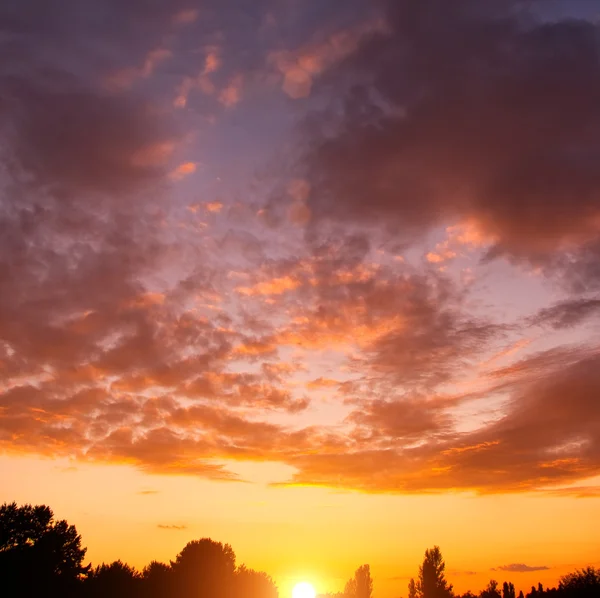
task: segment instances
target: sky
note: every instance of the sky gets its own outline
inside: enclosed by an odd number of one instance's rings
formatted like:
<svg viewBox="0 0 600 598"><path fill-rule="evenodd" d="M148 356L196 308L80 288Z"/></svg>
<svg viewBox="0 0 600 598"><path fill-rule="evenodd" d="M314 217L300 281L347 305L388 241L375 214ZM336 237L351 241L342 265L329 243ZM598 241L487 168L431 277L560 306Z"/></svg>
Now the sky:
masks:
<svg viewBox="0 0 600 598"><path fill-rule="evenodd" d="M5 0L0 12L0 500L47 504L78 527L93 563L123 559L136 566L174 557L188 541L206 536L232 545L240 562L271 573L285 598L297 581L311 581L319 593L340 590L359 564L371 564L377 598L404 596L426 548L440 544L451 582L461 591L481 589L491 577L525 590L538 580L550 585L572 568L600 563L600 17L597 0Z"/></svg>

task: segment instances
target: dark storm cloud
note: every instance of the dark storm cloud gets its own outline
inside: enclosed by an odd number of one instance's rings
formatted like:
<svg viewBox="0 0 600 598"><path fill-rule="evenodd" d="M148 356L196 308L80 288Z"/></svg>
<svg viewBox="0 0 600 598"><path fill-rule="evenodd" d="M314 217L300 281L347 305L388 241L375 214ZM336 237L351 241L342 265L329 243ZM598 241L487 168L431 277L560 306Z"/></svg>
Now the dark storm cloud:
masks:
<svg viewBox="0 0 600 598"><path fill-rule="evenodd" d="M316 223L335 218L351 224L379 223L407 240L419 237L434 226L470 219L491 242L490 256L505 255L544 264L564 245L577 253L578 248L598 235L600 179L596 165L600 152L600 68L597 26L586 21L535 22L525 9L536 4L490 0L485 2L429 0L416 3L408 0L386 1L388 31L371 36L354 55L328 74L328 81L343 90L342 81L355 83L321 123L314 118L311 126L322 131L312 142L306 164L314 188L309 201Z"/></svg>

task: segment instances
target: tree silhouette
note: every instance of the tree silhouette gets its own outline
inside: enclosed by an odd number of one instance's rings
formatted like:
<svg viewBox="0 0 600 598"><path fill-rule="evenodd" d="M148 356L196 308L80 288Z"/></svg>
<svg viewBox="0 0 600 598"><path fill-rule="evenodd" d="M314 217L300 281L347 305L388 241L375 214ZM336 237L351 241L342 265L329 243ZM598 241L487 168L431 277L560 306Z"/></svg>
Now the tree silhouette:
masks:
<svg viewBox="0 0 600 598"><path fill-rule="evenodd" d="M5 503L0 508L0 598L119 598L279 598L276 584L270 576L242 565L236 568L236 556L231 546L205 538L189 542L169 565L153 560L141 572L119 560L93 568L81 565L87 549L81 547L81 539L75 527L64 521L55 521L50 507ZM409 598L454 598L452 587L445 578L445 563L438 546L425 551L417 580L411 579L408 585ZM600 598L600 570L589 567L562 576L557 588L544 589L541 583L532 587L526 598ZM358 568L345 586L344 592L323 595L319 598L372 598L373 584L369 564ZM516 598L514 583L504 582L501 589L496 580L491 580L486 588L480 592L479 598ZM476 598L470 590L460 598ZM525 598L522 590L518 598Z"/></svg>
<svg viewBox="0 0 600 598"><path fill-rule="evenodd" d="M171 563L175 594L183 596L209 596L213 598L229 597L233 589L235 568L235 553L229 544L223 544L207 538L189 542Z"/></svg>
<svg viewBox="0 0 600 598"><path fill-rule="evenodd" d="M438 545L432 548L426 550L423 562L419 569L419 577L416 585L417 591L418 598L449 598L453 596L452 585L448 584L445 578L445 563Z"/></svg>
<svg viewBox="0 0 600 598"><path fill-rule="evenodd" d="M37 596L42 592L44 596L66 596L75 593L79 580L90 569L82 564L87 549L81 547L81 537L74 526L63 520L55 521L53 512L49 507L42 505L34 506L27 504L20 507L14 503L0 505L0 577L9 595L22 597Z"/></svg>
<svg viewBox="0 0 600 598"><path fill-rule="evenodd" d="M91 571L84 583L84 594L92 598L104 598L109 596L116 598L128 598L139 596L141 592L141 586L142 576L134 568L119 560L107 564L103 564Z"/></svg>
<svg viewBox="0 0 600 598"><path fill-rule="evenodd" d="M498 581L491 579L488 585L480 594L480 598L502 598L499 590L498 589Z"/></svg>
<svg viewBox="0 0 600 598"><path fill-rule="evenodd" d="M373 581L371 577L370 566L367 564L361 566L356 570L354 575L346 584L344 591L344 595L348 598L371 598L373 589Z"/></svg>
<svg viewBox="0 0 600 598"><path fill-rule="evenodd" d="M559 589L566 598L575 597L587 598L593 596L600 596L600 570L591 567L587 567L561 577L559 584Z"/></svg>
<svg viewBox="0 0 600 598"><path fill-rule="evenodd" d="M143 596L150 598L165 598L171 595L172 571L171 566L154 560L145 567L142 573Z"/></svg>
<svg viewBox="0 0 600 598"><path fill-rule="evenodd" d="M279 594L276 585L270 576L263 572L260 572L247 568L244 564L235 571L234 588L234 596L241 598L278 598Z"/></svg>

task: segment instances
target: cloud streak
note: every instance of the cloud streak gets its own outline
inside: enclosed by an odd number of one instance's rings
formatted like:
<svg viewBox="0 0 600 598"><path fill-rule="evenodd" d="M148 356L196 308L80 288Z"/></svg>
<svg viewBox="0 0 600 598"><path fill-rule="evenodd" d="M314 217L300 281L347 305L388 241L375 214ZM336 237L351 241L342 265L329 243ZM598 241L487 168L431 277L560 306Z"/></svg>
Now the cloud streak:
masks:
<svg viewBox="0 0 600 598"><path fill-rule="evenodd" d="M491 569L494 570L503 571L507 572L520 573L536 571L548 570L550 568L546 566L531 566L524 564L510 564Z"/></svg>

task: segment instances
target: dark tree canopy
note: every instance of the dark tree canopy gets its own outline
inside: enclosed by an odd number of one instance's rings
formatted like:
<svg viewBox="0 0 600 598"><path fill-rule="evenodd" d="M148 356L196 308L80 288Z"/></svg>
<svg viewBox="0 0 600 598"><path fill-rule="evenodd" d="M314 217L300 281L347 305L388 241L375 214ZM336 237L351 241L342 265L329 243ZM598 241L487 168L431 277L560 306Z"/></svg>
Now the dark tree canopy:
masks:
<svg viewBox="0 0 600 598"><path fill-rule="evenodd" d="M166 598L171 596L172 578L172 570L170 565L154 560L145 567L142 574L143 585L145 589L145 596L152 598Z"/></svg>
<svg viewBox="0 0 600 598"><path fill-rule="evenodd" d="M445 563L438 545L425 551L424 559L422 564L419 569L419 577L416 586L418 598L450 598L453 596L452 587L445 578Z"/></svg>
<svg viewBox="0 0 600 598"><path fill-rule="evenodd" d="M560 580L559 587L565 597L576 597L587 598L593 596L600 596L600 570L590 567L588 567L563 576Z"/></svg>
<svg viewBox="0 0 600 598"><path fill-rule="evenodd" d="M171 563L175 590L183 595L209 595L213 598L229 597L233 588L236 563L236 557L231 545L213 541L209 537L189 542Z"/></svg>
<svg viewBox="0 0 600 598"><path fill-rule="evenodd" d="M89 570L83 565L86 549L81 547L81 537L74 526L63 520L55 521L52 510L45 505L34 506L27 504L19 507L14 503L0 505L0 577L5 588L12 592L7 595L27 597L40 595L41 590L45 596L59 595L64 596L74 592L78 581Z"/></svg>
<svg viewBox="0 0 600 598"><path fill-rule="evenodd" d="M138 594L140 590L141 575L136 570L120 560L107 564L102 564L91 571L84 583L84 594L93 598L102 598L110 596L116 598L129 598Z"/></svg>

